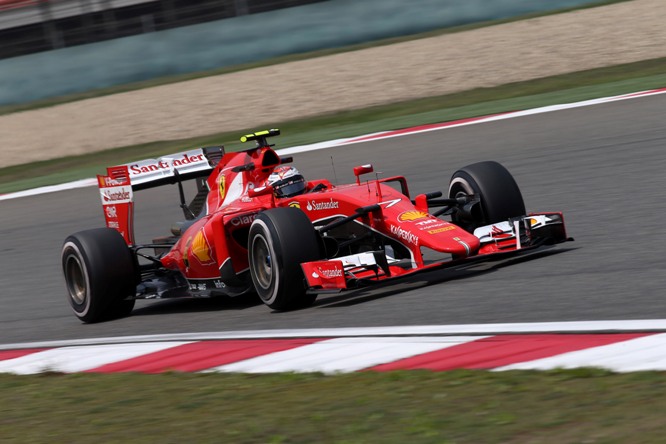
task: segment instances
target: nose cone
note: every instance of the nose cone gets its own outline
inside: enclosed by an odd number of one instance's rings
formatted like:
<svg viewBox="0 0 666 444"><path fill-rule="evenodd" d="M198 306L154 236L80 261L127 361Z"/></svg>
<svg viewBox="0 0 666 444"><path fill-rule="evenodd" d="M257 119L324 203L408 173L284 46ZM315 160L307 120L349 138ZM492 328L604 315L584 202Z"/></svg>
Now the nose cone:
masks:
<svg viewBox="0 0 666 444"><path fill-rule="evenodd" d="M419 245L437 251L451 254L460 257L467 257L476 253L480 247L480 242L478 238L455 225L437 218L431 217L415 224L415 232L419 239Z"/></svg>

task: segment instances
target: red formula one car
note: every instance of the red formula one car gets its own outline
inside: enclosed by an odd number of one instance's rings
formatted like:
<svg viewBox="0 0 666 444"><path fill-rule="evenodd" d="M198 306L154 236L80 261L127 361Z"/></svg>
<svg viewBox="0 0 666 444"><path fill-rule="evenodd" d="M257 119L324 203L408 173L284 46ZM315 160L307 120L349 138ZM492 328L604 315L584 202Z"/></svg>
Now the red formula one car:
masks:
<svg viewBox="0 0 666 444"><path fill-rule="evenodd" d="M98 178L107 227L78 232L66 238L62 252L62 263L71 307L83 322L94 322L130 314L136 299L184 297L235 296L254 291L269 308L283 310L309 306L320 293L356 288L424 271L473 261L490 260L569 240L561 212L527 214L519 188L510 173L497 162L480 162L454 172L445 198L439 191L411 197L405 177L361 178L374 170L371 164L355 167L356 184L335 185L324 179L306 182L288 163L293 159L278 156L266 139L280 133L275 129L242 136L241 141L256 141L256 146L245 151L225 154L223 147L209 147L107 169L107 174ZM165 184L177 184L185 220L173 226L171 235L157 239L149 244L136 244L133 232L133 192ZM190 204L185 203L183 181L196 180L197 192Z"/></svg>

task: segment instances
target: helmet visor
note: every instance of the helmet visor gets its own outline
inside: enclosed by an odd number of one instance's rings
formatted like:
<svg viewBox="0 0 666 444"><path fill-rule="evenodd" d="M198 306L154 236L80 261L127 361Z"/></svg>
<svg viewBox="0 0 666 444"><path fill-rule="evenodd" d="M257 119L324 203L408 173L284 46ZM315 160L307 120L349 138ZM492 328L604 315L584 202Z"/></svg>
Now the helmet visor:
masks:
<svg viewBox="0 0 666 444"><path fill-rule="evenodd" d="M289 197L300 194L305 190L306 186L304 178L302 177L295 177L284 180L277 183L273 185L276 194L281 197Z"/></svg>

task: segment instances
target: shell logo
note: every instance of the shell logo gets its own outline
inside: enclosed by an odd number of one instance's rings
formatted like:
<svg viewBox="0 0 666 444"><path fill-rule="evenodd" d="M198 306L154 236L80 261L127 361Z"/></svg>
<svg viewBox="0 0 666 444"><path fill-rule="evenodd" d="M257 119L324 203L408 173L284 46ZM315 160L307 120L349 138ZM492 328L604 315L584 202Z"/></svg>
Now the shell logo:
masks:
<svg viewBox="0 0 666 444"><path fill-rule="evenodd" d="M300 209L300 203L296 201L292 202L291 201L288 205L289 207L296 208Z"/></svg>
<svg viewBox="0 0 666 444"><path fill-rule="evenodd" d="M220 175L219 178L219 185L220 199L223 200L225 196L226 192L226 178L224 175Z"/></svg>
<svg viewBox="0 0 666 444"><path fill-rule="evenodd" d="M206 265L214 262L210 255L210 247L207 240L204 235L203 231L199 231L194 238L192 242L190 252L202 265Z"/></svg>
<svg viewBox="0 0 666 444"><path fill-rule="evenodd" d="M426 218L429 216L428 213L416 210L412 210L401 213L398 217L398 220L402 222L409 221L413 221Z"/></svg>

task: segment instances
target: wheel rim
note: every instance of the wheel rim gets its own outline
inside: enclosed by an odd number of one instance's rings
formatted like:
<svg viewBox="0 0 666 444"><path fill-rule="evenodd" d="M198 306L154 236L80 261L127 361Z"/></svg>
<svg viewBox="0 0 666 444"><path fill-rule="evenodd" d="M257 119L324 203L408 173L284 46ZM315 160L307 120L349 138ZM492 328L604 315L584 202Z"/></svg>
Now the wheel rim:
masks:
<svg viewBox="0 0 666 444"><path fill-rule="evenodd" d="M87 300L87 284L83 268L79 258L73 255L69 255L66 260L65 267L65 274L68 290L71 298L77 305L81 305Z"/></svg>
<svg viewBox="0 0 666 444"><path fill-rule="evenodd" d="M450 185L449 192L449 197L454 198L458 198L475 195L475 191L467 180L458 177L454 179ZM469 232L472 233L476 227L482 224L483 220L477 220L473 215L471 217L462 217L455 212L452 216L452 221L460 227ZM483 219L482 215L480 219Z"/></svg>
<svg viewBox="0 0 666 444"><path fill-rule="evenodd" d="M454 198L458 199L457 198L469 196L469 195L465 190L461 189L456 192L455 193Z"/></svg>
<svg viewBox="0 0 666 444"><path fill-rule="evenodd" d="M270 288L273 275L273 263L268 244L263 236L256 236L253 243L252 250L252 262L253 268L257 282L262 289L266 290Z"/></svg>

